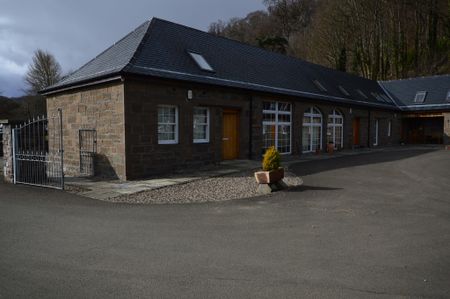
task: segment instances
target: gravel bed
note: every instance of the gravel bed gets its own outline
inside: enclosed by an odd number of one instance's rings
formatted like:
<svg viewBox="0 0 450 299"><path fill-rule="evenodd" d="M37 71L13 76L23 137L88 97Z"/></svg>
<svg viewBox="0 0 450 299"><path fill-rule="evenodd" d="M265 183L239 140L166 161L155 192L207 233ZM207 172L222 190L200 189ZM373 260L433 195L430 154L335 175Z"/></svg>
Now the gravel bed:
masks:
<svg viewBox="0 0 450 299"><path fill-rule="evenodd" d="M198 180L152 190L144 191L138 193L110 198L108 201L117 202L153 204L172 203L192 203L221 201L234 199L255 197L261 195L256 192L258 185L255 180L253 172L242 172L229 175ZM284 181L290 187L298 186L302 184L302 180L292 173L286 172Z"/></svg>
<svg viewBox="0 0 450 299"><path fill-rule="evenodd" d="M71 193L77 194L81 194L82 193L90 190L89 188L81 187L83 186L74 185L69 183L69 184L66 183L64 187L64 191Z"/></svg>

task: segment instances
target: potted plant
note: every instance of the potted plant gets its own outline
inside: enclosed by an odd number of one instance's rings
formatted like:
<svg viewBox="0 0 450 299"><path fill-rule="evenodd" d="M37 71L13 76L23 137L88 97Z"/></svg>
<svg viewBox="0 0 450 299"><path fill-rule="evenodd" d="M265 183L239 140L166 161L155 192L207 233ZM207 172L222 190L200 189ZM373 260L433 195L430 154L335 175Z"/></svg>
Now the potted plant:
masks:
<svg viewBox="0 0 450 299"><path fill-rule="evenodd" d="M273 147L268 148L265 153L263 158L262 165L263 170L261 171L255 172L255 177L258 184L276 184L284 178L284 168L280 167L280 155L278 151Z"/></svg>
<svg viewBox="0 0 450 299"><path fill-rule="evenodd" d="M329 141L327 145L327 152L331 155L333 154L334 150L334 143L333 141Z"/></svg>

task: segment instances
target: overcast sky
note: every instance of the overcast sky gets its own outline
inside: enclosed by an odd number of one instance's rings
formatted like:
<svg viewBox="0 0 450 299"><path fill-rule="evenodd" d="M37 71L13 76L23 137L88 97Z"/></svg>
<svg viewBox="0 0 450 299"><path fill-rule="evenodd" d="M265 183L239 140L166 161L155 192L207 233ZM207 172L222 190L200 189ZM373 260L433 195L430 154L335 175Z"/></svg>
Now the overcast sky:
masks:
<svg viewBox="0 0 450 299"><path fill-rule="evenodd" d="M36 49L42 49L47 50L53 54L62 66L64 72L76 69L141 24L154 16L172 21L206 31L210 23L219 19L226 20L232 17L242 17L254 10L263 9L262 0L133 0L126 1L84 0L71 1L59 0L0 0L0 90L4 96L20 96L24 87L24 75Z"/></svg>

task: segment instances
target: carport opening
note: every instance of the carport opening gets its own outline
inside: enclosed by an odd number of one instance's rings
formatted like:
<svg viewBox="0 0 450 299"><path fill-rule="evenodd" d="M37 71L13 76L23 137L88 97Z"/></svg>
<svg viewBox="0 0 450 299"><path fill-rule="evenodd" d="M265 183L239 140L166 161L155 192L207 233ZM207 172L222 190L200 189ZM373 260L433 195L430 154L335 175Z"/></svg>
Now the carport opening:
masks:
<svg viewBox="0 0 450 299"><path fill-rule="evenodd" d="M444 117L416 117L414 118L407 118L403 120L402 133L402 137L406 144L443 144L444 126Z"/></svg>

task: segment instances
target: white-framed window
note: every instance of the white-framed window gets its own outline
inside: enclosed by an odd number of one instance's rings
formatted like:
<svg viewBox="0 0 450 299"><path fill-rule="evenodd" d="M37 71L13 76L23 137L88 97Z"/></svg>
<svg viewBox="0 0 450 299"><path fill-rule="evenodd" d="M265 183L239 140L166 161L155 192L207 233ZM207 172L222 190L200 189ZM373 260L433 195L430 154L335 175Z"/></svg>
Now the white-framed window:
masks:
<svg viewBox="0 0 450 299"><path fill-rule="evenodd" d="M388 123L388 129L387 136L390 137L391 137L392 129L392 120L389 120Z"/></svg>
<svg viewBox="0 0 450 299"><path fill-rule="evenodd" d="M302 143L302 149L303 153L312 152L322 148L322 114L318 109L314 107L310 107L309 109L305 111L303 118Z"/></svg>
<svg viewBox="0 0 450 299"><path fill-rule="evenodd" d="M377 118L375 121L375 131L374 142L374 146L378 146L379 136L379 121Z"/></svg>
<svg viewBox="0 0 450 299"><path fill-rule="evenodd" d="M157 109L158 109L158 144L174 144L178 143L178 107L169 105L159 105Z"/></svg>
<svg viewBox="0 0 450 299"><path fill-rule="evenodd" d="M343 148L343 118L342 114L338 111L337 110L333 110L331 114L328 115L327 136L327 141L328 143L332 142L334 145L334 149L339 149Z"/></svg>
<svg viewBox="0 0 450 299"><path fill-rule="evenodd" d="M209 108L203 107L194 107L193 112L193 143L208 143L210 134L210 115Z"/></svg>
<svg viewBox="0 0 450 299"><path fill-rule="evenodd" d="M291 115L292 115L290 103L282 102L263 102L263 146L264 151L271 146L275 146L280 153L285 154L291 154L291 129L292 125Z"/></svg>

